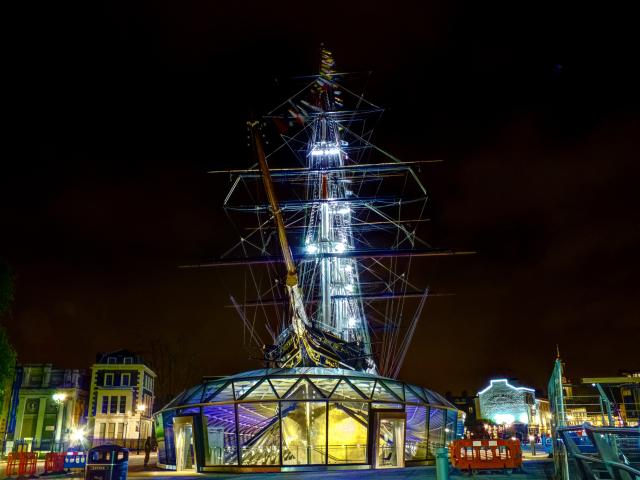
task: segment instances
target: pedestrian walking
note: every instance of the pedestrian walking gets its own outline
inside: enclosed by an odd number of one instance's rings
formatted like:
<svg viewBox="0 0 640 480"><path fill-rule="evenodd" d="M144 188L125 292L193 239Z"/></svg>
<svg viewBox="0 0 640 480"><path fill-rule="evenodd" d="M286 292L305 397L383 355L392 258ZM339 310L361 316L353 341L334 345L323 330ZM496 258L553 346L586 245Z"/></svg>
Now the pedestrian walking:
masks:
<svg viewBox="0 0 640 480"><path fill-rule="evenodd" d="M152 449L151 442L151 437L147 437L147 438L144 445L145 458L144 456L144 468L147 468L150 457L151 449Z"/></svg>

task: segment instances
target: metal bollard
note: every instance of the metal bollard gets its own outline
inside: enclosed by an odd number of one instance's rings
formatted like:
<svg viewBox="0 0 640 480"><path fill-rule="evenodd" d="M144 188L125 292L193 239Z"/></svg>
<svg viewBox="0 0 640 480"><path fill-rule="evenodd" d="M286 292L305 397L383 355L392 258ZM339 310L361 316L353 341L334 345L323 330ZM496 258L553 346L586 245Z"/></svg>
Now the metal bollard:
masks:
<svg viewBox="0 0 640 480"><path fill-rule="evenodd" d="M436 476L437 480L449 480L449 468L448 449L444 447L437 447L436 450Z"/></svg>

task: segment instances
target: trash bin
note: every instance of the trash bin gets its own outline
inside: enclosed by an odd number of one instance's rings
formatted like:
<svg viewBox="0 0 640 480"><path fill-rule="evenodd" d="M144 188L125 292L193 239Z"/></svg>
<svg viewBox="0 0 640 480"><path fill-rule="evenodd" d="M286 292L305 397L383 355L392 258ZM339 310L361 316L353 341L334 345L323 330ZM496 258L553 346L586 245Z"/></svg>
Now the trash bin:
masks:
<svg viewBox="0 0 640 480"><path fill-rule="evenodd" d="M85 480L126 480L127 478L129 449L114 445L107 444L93 448L89 451L86 463L85 476Z"/></svg>

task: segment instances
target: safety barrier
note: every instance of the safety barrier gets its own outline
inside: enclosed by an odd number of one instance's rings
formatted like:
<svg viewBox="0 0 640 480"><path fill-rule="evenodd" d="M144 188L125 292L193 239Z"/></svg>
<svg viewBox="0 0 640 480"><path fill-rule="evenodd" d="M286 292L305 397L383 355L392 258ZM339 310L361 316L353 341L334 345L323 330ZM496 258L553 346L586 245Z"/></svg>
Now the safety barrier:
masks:
<svg viewBox="0 0 640 480"><path fill-rule="evenodd" d="M17 475L19 470L20 458L21 453L17 452L10 452L8 454L6 472L6 476L8 477L12 475Z"/></svg>
<svg viewBox="0 0 640 480"><path fill-rule="evenodd" d="M45 461L44 474L55 473L59 473L64 472L65 456L67 455L64 453L57 453L51 452L46 454Z"/></svg>
<svg viewBox="0 0 640 480"><path fill-rule="evenodd" d="M451 463L454 468L473 472L483 470L510 470L522 468L522 454L519 441L515 440L505 440L499 439L487 440L460 439L452 441L449 447L449 451L451 458Z"/></svg>
<svg viewBox="0 0 640 480"><path fill-rule="evenodd" d="M29 476L35 476L37 467L37 454L33 452L12 452L8 454L6 472L6 476L17 475L20 477Z"/></svg>

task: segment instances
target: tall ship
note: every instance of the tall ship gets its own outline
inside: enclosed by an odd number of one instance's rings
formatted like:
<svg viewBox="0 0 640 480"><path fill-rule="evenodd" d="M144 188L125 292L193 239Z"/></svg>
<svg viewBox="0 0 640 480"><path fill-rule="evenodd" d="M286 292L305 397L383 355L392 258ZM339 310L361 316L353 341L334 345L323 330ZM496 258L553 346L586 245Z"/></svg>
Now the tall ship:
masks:
<svg viewBox="0 0 640 480"><path fill-rule="evenodd" d="M210 172L229 177L230 187L222 203L239 235L238 242L215 261L192 267L237 268L244 270L243 298L231 291L230 302L244 324L248 348L263 368L223 378L206 376L201 383L181 393L156 415L159 464L180 471L275 471L341 468L395 468L432 462L437 446L443 446L460 433L462 414L438 393L397 379L428 297L434 295L425 281L430 271L427 258L465 253L431 247L419 234L426 221L428 195L418 173L432 161L402 161L372 143L373 130L384 110L349 88L344 74L337 73L332 53L322 48L319 72L299 91L259 119L247 122L247 138L253 152L252 166Z"/></svg>

